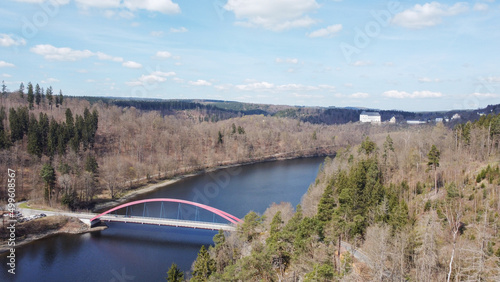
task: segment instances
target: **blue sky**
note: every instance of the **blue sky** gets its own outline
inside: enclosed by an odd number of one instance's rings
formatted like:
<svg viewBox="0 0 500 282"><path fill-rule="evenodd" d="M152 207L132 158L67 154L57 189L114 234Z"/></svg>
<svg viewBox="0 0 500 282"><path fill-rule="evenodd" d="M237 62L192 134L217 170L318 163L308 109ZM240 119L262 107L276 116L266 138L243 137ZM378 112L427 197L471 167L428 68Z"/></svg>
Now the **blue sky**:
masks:
<svg viewBox="0 0 500 282"><path fill-rule="evenodd" d="M500 103L500 4L490 0L464 2L291 0L35 0L3 0L0 11L0 75L10 90L18 89L20 83L30 81L46 88L50 86L68 95L139 97L174 99L217 99L256 103L341 107L352 106L419 111L479 108Z"/></svg>

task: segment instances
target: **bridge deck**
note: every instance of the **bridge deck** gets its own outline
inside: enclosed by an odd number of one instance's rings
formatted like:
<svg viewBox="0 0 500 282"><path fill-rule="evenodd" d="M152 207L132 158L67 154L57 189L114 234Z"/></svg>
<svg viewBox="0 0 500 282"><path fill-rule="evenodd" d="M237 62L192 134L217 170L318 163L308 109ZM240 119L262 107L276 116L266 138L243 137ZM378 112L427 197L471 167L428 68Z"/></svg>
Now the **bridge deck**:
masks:
<svg viewBox="0 0 500 282"><path fill-rule="evenodd" d="M219 230L221 229L225 231L235 231L236 229L234 225L219 223L201 222L185 220L167 219L162 218L140 217L137 216L129 217L117 215L105 215L100 217L100 220L104 222L119 222L140 224L161 225L166 226L183 227L199 229Z"/></svg>

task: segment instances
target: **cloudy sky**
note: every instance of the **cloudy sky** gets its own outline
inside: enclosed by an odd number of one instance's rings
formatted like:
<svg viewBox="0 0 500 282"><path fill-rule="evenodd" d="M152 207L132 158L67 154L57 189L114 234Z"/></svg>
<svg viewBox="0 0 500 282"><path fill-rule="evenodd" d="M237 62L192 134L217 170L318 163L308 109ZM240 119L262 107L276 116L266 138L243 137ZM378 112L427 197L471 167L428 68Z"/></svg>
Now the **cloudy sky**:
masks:
<svg viewBox="0 0 500 282"><path fill-rule="evenodd" d="M174 99L204 98L259 103L316 106L350 106L421 111L475 108L500 103L500 4L492 0L463 2L310 0L27 0L3 0L0 9L0 75L10 90L18 89L20 82L39 83L42 88L50 86L68 95L139 97Z"/></svg>

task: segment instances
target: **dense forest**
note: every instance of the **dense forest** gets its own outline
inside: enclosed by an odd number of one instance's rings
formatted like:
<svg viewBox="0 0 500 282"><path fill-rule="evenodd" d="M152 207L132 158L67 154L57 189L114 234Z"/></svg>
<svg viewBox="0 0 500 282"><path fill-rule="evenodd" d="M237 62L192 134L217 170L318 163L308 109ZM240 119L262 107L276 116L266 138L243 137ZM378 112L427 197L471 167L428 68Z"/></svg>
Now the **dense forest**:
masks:
<svg viewBox="0 0 500 282"><path fill-rule="evenodd" d="M411 130L407 128L383 132L368 132L361 141L338 152L334 159L327 158L316 179L296 209L287 203L274 204L262 215L251 212L245 216L243 223L237 226L237 232L227 233L220 232L214 238L214 245L208 248L202 247L189 275L192 281L449 281L500 281L500 218L500 171L499 167L500 115L482 116L478 121L457 125L453 130L440 124ZM177 266L172 266L167 277L170 281L179 281L172 274Z"/></svg>

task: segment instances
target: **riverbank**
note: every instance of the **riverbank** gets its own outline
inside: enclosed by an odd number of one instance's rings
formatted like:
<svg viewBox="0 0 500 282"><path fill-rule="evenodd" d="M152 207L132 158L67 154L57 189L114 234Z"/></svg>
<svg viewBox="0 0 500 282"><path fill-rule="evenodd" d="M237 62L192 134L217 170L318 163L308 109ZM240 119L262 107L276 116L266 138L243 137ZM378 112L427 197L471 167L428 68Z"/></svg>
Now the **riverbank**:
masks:
<svg viewBox="0 0 500 282"><path fill-rule="evenodd" d="M59 234L81 234L89 232L101 231L107 228L107 226L99 226L91 228L77 218L65 216L51 216L23 223L16 224L16 241L15 248L22 246L47 237ZM0 244L0 254L10 251L10 247L7 240L3 240Z"/></svg>
<svg viewBox="0 0 500 282"><path fill-rule="evenodd" d="M289 153L282 153L255 160L237 163L228 163L205 169L176 176L170 179L164 180L158 183L148 184L130 191L124 196L114 200L110 200L102 203L96 204L92 211L93 212L97 212L109 209L125 203L129 201L135 197L155 191L155 190L169 186L181 180L203 174L215 172L219 170L238 167L255 164L268 162L289 160L305 158L335 156L335 152L318 152L311 154L307 154L299 156L290 156Z"/></svg>

